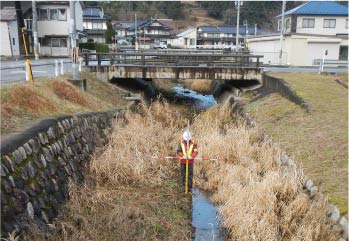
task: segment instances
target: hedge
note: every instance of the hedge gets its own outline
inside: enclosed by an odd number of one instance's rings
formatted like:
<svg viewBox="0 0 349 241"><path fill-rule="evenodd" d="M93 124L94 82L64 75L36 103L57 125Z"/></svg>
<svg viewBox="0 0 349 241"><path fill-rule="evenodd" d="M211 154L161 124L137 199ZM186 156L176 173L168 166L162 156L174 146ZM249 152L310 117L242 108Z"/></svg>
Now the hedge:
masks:
<svg viewBox="0 0 349 241"><path fill-rule="evenodd" d="M108 45L99 43L88 42L86 43L81 43L79 44L79 48L81 49L96 50L97 53L107 53L109 52L109 48Z"/></svg>

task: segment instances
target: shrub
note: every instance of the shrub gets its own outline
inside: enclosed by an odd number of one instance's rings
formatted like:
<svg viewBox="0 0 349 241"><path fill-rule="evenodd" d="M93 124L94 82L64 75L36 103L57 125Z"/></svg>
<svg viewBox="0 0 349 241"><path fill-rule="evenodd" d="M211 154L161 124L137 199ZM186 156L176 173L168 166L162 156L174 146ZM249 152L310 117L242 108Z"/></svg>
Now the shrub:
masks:
<svg viewBox="0 0 349 241"><path fill-rule="evenodd" d="M59 80L55 80L52 84L53 90L57 96L58 96L61 98L80 105L85 106L88 104L84 96L71 84L66 81Z"/></svg>
<svg viewBox="0 0 349 241"><path fill-rule="evenodd" d="M96 43L92 42L88 42L86 43L81 43L79 44L79 48L81 49L96 50L97 54L98 52L103 53L107 53L109 52L109 48L107 44Z"/></svg>

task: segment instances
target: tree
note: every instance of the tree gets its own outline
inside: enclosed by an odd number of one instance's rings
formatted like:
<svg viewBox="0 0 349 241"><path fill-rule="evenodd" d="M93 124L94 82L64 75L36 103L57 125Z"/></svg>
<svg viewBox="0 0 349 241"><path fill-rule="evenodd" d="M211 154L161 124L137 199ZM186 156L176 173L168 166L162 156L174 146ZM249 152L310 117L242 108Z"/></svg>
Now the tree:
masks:
<svg viewBox="0 0 349 241"><path fill-rule="evenodd" d="M112 24L110 19L108 19L106 24L107 26L107 31L106 29L104 36L105 34L105 36L106 43L110 43L109 44L113 42L113 37L115 36L115 32L112 27Z"/></svg>

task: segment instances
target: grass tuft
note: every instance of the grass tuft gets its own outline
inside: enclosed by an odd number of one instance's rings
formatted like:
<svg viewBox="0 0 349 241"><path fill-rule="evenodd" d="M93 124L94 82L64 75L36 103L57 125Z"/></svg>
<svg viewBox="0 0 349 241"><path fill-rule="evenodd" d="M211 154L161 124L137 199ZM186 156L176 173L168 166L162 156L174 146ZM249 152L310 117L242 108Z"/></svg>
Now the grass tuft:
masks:
<svg viewBox="0 0 349 241"><path fill-rule="evenodd" d="M88 104L85 98L81 93L80 91L76 90L76 87L72 85L72 84L65 80L54 80L52 83L52 87L55 94L61 98L80 105L85 106Z"/></svg>

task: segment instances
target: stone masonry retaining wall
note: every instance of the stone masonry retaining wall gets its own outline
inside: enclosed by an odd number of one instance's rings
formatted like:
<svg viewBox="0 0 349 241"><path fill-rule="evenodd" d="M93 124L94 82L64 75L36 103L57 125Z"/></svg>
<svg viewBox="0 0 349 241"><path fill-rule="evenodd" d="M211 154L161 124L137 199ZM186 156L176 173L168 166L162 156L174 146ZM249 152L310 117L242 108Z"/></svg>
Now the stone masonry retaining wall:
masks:
<svg viewBox="0 0 349 241"><path fill-rule="evenodd" d="M84 177L84 171L89 162L90 158L96 147L106 145L108 134L111 130L113 120L116 115L117 111L111 111L76 115L44 120L19 135L6 140L2 141L1 146L1 228L3 237L14 231L19 232L28 227L28 222L34 222L41 226L50 222L59 213L59 206L65 202L69 197L68 187L70 182L80 182Z"/></svg>

